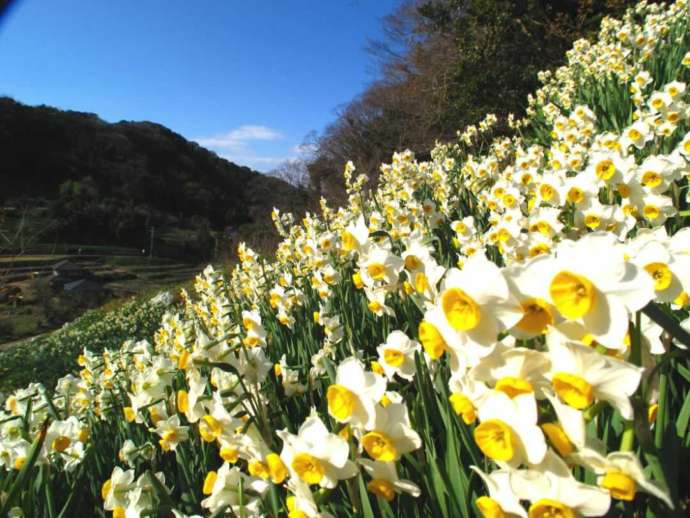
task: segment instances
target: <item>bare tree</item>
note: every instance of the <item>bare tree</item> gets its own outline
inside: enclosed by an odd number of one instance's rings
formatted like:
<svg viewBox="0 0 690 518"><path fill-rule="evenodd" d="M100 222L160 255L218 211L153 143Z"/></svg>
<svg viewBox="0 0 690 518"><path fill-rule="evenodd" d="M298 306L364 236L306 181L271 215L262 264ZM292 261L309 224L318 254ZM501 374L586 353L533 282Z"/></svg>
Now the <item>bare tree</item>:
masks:
<svg viewBox="0 0 690 518"><path fill-rule="evenodd" d="M301 144L295 147L295 156L287 159L281 163L273 170L269 174L277 177L287 182L296 187L306 188L310 187L309 165L314 159L314 154L319 145L318 135L315 130L311 130L304 137Z"/></svg>
<svg viewBox="0 0 690 518"><path fill-rule="evenodd" d="M380 163L389 161L393 152L409 148L421 156L432 148L436 140L449 140L458 128L444 123L450 90L453 85L453 64L457 62L457 47L451 35L435 30L419 10L420 0L407 0L395 11L383 20L383 39L369 41L367 47L377 67L377 79L361 94L336 112L337 119L325 129L318 141L316 156L308 165L312 183L319 194L325 195L337 202L342 201L344 194L341 172L346 162L352 160L359 171L367 173L372 181L376 181Z"/></svg>
<svg viewBox="0 0 690 518"><path fill-rule="evenodd" d="M285 181L296 187L307 187L309 184L309 175L306 163L302 158L290 158L281 163L273 170L269 174Z"/></svg>

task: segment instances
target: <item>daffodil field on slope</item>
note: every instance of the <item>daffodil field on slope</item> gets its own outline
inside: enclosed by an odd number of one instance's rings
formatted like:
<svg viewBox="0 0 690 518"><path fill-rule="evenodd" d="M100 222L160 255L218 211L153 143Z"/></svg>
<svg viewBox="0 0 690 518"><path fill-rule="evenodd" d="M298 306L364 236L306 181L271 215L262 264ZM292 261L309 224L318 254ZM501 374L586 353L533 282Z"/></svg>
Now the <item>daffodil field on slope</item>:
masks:
<svg viewBox="0 0 690 518"><path fill-rule="evenodd" d="M509 120L515 136L490 139L495 116L459 133L457 144L437 145L427 163L404 151L382 168L377 191L364 191L366 178L346 166L349 206L334 211L323 201L320 213L295 224L289 214L272 214L284 239L271 263L241 244L238 265L229 278L209 267L196 279L196 297L186 295L182 313L166 315L152 341L126 342L121 349L80 355L80 377L64 376L52 392L35 383L10 395L0 416L0 516L261 516L468 517L685 516L690 508L690 491L685 469L690 461L690 319L690 239L687 180L690 170L690 114L686 84L690 78L690 5L680 0L670 5L640 3L621 20L604 19L597 42L577 41L564 67L542 75L543 87L530 98L527 118Z"/></svg>
<svg viewBox="0 0 690 518"><path fill-rule="evenodd" d="M129 301L115 310L107 311L100 309L91 310L63 327L47 335L21 342L0 352L0 392L6 392L25 385L32 381L39 380L47 386L53 387L58 379L77 366L77 357L82 349L86 347L93 351L101 351L107 348L119 347L124 340L151 335L157 328L166 309L171 310L169 296L150 300L140 298Z"/></svg>

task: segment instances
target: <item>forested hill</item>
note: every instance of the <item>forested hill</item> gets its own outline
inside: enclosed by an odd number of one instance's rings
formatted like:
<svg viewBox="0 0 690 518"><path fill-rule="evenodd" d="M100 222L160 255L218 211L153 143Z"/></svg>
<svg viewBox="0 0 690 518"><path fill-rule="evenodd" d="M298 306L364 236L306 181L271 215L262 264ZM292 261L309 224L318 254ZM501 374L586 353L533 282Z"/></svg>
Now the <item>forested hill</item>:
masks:
<svg viewBox="0 0 690 518"><path fill-rule="evenodd" d="M55 223L49 238L80 242L116 242L120 245L140 245L143 226L164 225L205 227L215 230L251 224L270 225L270 210L274 206L287 210L299 210L304 207L306 195L282 180L264 175L230 162L156 123L126 121L107 123L94 114L60 110L46 106L30 107L3 96L0 100L0 194L4 206L16 205L24 199L40 200Z"/></svg>

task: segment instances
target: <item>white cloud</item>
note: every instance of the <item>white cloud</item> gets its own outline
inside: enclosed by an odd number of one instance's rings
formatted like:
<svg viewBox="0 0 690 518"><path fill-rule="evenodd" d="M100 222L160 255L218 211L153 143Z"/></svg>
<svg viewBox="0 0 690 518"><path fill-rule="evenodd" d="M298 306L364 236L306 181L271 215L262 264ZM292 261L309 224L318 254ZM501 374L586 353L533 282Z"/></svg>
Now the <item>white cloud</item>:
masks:
<svg viewBox="0 0 690 518"><path fill-rule="evenodd" d="M274 141L284 138L282 134L278 131L269 127L260 125L243 125L226 133L208 137L202 137L193 139L199 144L205 147L230 149L237 150L246 148L249 141Z"/></svg>
<svg viewBox="0 0 690 518"><path fill-rule="evenodd" d="M198 144L217 152L218 156L239 165L246 166L257 171L268 173L288 164L305 166L306 162L311 158L316 149L314 144L304 144L294 145L290 147L278 145L279 149L272 145L263 145L255 143L283 140L287 138L281 132L268 126L247 124L242 125L227 132L207 137L201 137L193 139Z"/></svg>
<svg viewBox="0 0 690 518"><path fill-rule="evenodd" d="M266 156L256 150L255 144L259 142L268 142L281 140L286 137L279 131L268 126L247 124L242 125L227 132L207 137L201 137L193 139L198 144L217 152L219 156L237 164L246 166L259 171L266 172L285 160L286 157Z"/></svg>
<svg viewBox="0 0 690 518"><path fill-rule="evenodd" d="M278 165L290 158L288 157L263 156L251 154L240 155L234 154L219 154L218 156L236 164L249 167L250 168L257 171L266 173L272 170Z"/></svg>

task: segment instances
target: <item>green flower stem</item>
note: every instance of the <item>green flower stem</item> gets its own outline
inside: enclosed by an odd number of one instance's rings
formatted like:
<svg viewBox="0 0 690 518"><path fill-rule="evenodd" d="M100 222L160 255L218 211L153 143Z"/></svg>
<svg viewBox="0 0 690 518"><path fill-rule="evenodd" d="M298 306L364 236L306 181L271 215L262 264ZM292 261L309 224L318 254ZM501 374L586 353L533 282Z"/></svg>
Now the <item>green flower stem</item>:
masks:
<svg viewBox="0 0 690 518"><path fill-rule="evenodd" d="M633 449L635 437L635 433L633 425L633 421L626 421L624 426L624 430L622 434L621 439L619 450L623 452L632 451Z"/></svg>
<svg viewBox="0 0 690 518"><path fill-rule="evenodd" d="M599 401L594 404L584 411L584 418L587 423L592 420L599 415L603 409L607 406L607 403L603 401Z"/></svg>
<svg viewBox="0 0 690 518"><path fill-rule="evenodd" d="M655 431L654 444L657 449L661 449L663 444L663 440L666 427L667 418L666 414L667 406L667 400L668 374L665 372L661 372L659 379L659 388L658 411L655 426Z"/></svg>

